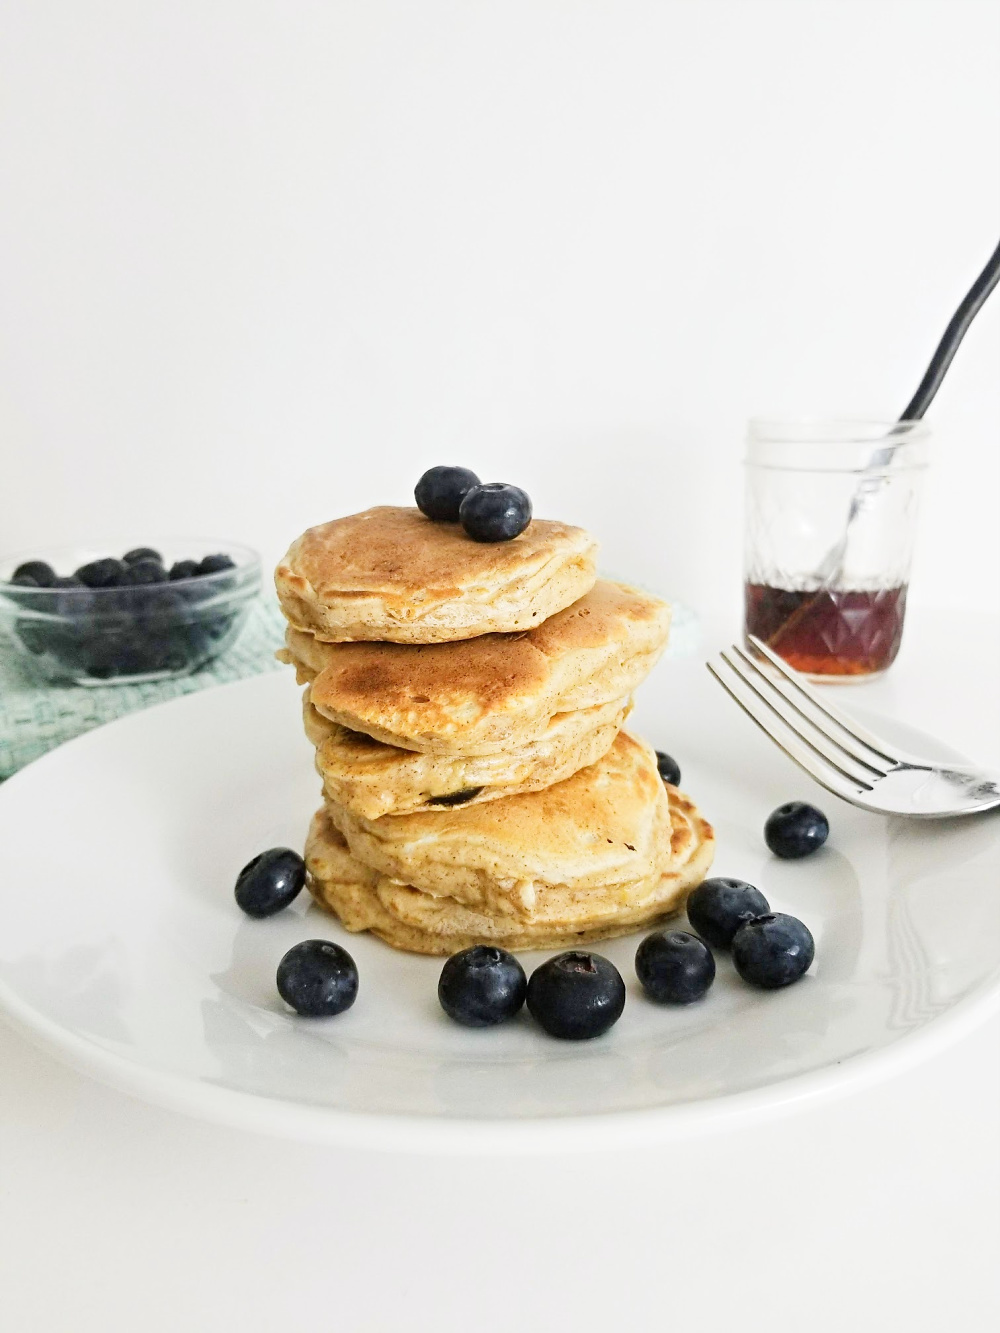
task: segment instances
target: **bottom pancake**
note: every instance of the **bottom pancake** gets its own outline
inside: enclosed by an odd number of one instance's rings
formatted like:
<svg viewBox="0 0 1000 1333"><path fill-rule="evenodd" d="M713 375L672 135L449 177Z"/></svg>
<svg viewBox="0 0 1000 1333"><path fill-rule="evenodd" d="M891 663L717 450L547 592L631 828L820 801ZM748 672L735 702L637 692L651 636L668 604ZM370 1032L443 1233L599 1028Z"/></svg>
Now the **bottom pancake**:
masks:
<svg viewBox="0 0 1000 1333"><path fill-rule="evenodd" d="M306 843L307 884L317 903L336 914L349 932L370 931L394 947L415 953L445 955L476 944L492 944L519 950L561 948L617 936L654 923L682 908L689 892L706 877L714 851L714 834L691 801L675 789L667 786L671 818L670 852L652 889L647 879L630 892L620 884L606 890L597 887L586 892L560 892L558 885L539 892L530 921L501 913L490 915L446 897L423 892L373 870L352 856L345 840L331 822L325 806L314 816Z"/></svg>

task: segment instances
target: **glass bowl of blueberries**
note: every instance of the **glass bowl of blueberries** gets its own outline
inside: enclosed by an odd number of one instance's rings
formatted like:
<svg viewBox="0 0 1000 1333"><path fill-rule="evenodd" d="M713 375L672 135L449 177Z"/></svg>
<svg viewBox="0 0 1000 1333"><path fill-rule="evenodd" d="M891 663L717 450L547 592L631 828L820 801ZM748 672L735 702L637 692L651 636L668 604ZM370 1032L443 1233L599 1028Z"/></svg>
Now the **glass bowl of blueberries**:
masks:
<svg viewBox="0 0 1000 1333"><path fill-rule="evenodd" d="M162 539L149 546L135 546L114 557L105 548L55 547L0 559L0 628L35 674L51 682L97 686L112 683L143 683L187 675L214 659L236 640L261 589L261 563L256 551L230 543Z"/></svg>

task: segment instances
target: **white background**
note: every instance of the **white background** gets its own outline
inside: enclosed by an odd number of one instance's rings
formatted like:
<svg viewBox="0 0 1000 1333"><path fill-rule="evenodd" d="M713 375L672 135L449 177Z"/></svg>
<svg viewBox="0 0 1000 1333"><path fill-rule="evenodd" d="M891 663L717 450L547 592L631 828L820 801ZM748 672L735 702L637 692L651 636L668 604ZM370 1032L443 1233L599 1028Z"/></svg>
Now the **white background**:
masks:
<svg viewBox="0 0 1000 1333"><path fill-rule="evenodd" d="M8 0L0 5L0 531L4 550L118 532L184 531L248 540L272 558L306 524L377 501L403 500L424 465L456 461L528 487L540 512L587 523L605 542L607 562L717 615L738 597L742 433L751 413L896 414L908 399L955 304L996 243L1000 212L1000 7L993 3L765 2L281 0ZM1000 1315L997 1023L922 1069L820 1111L655 1153L517 1163L424 1161L322 1151L190 1123L94 1086L0 1031L0 1321L14 1333L332 1327L352 1332L644 1327L767 1330L993 1330ZM955 660L996 662L996 633L980 615L933 616L935 606L980 611L1000 605L1000 303L982 314L932 410L936 452L918 552L913 633L894 672L865 698L997 761L995 678L955 684Z"/></svg>
<svg viewBox="0 0 1000 1333"><path fill-rule="evenodd" d="M0 62L3 131L0 173L0 418L3 549L117 533L194 532L249 540L274 557L305 524L378 501L405 500L424 465L457 461L530 490L539 513L585 522L603 538L610 569L644 569L649 583L696 605L738 597L742 436L751 413L895 414L906 404L954 307L996 243L1000 219L1000 6L979 2L527 0L140 0L6 0ZM937 438L913 596L929 605L1000 606L1000 303L982 314L931 412Z"/></svg>

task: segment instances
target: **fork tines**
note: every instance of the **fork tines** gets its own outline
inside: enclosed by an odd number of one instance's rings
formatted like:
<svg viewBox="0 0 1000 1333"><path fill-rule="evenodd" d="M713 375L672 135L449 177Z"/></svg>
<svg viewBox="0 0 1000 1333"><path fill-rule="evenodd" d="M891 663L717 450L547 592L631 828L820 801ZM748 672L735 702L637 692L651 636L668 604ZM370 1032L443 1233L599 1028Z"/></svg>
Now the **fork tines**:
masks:
<svg viewBox="0 0 1000 1333"><path fill-rule="evenodd" d="M825 788L847 800L872 792L876 782L896 766L897 760L885 750L885 743L817 695L801 678L761 641L752 637L749 642L765 661L759 661L738 644L720 653L718 663L708 662L708 669L737 703L778 746Z"/></svg>

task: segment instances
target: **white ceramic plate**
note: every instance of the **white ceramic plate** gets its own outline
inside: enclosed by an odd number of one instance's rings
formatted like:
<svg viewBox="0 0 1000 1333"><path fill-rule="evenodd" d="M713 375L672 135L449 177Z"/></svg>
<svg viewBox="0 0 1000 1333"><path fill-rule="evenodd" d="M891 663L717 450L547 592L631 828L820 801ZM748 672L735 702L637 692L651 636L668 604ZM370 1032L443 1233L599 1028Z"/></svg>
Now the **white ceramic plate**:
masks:
<svg viewBox="0 0 1000 1333"><path fill-rule="evenodd" d="M782 992L756 992L739 981L726 957L706 1001L679 1011L646 1002L633 976L634 936L600 945L630 983L625 1015L606 1037L579 1045L546 1039L525 1014L500 1030L470 1031L451 1024L436 1004L440 960L398 954L371 937L350 935L305 899L266 922L249 920L236 909L231 890L237 870L259 850L277 844L300 846L319 795L291 673L271 675L182 698L93 731L36 762L0 788L0 1007L31 1038L84 1071L149 1099L202 1116L281 1134L406 1149L545 1150L624 1144L789 1108L888 1072L945 1044L995 1007L1000 983L1000 821L990 815L956 823L909 823L866 815L819 791L744 719L697 662L665 661L643 688L632 726L681 762L683 783L718 829L716 871L759 884L775 908L803 917L816 936L816 963L804 980ZM299 1020L284 1008L273 987L277 961L291 944L315 935L338 939L353 953L362 976L358 1001L348 1013L331 1020ZM828 847L804 862L777 862L765 849L760 831L771 808L794 797L811 799L827 811L833 828ZM928 738L869 716L869 723L919 752L944 753ZM546 955L525 954L529 970Z"/></svg>

